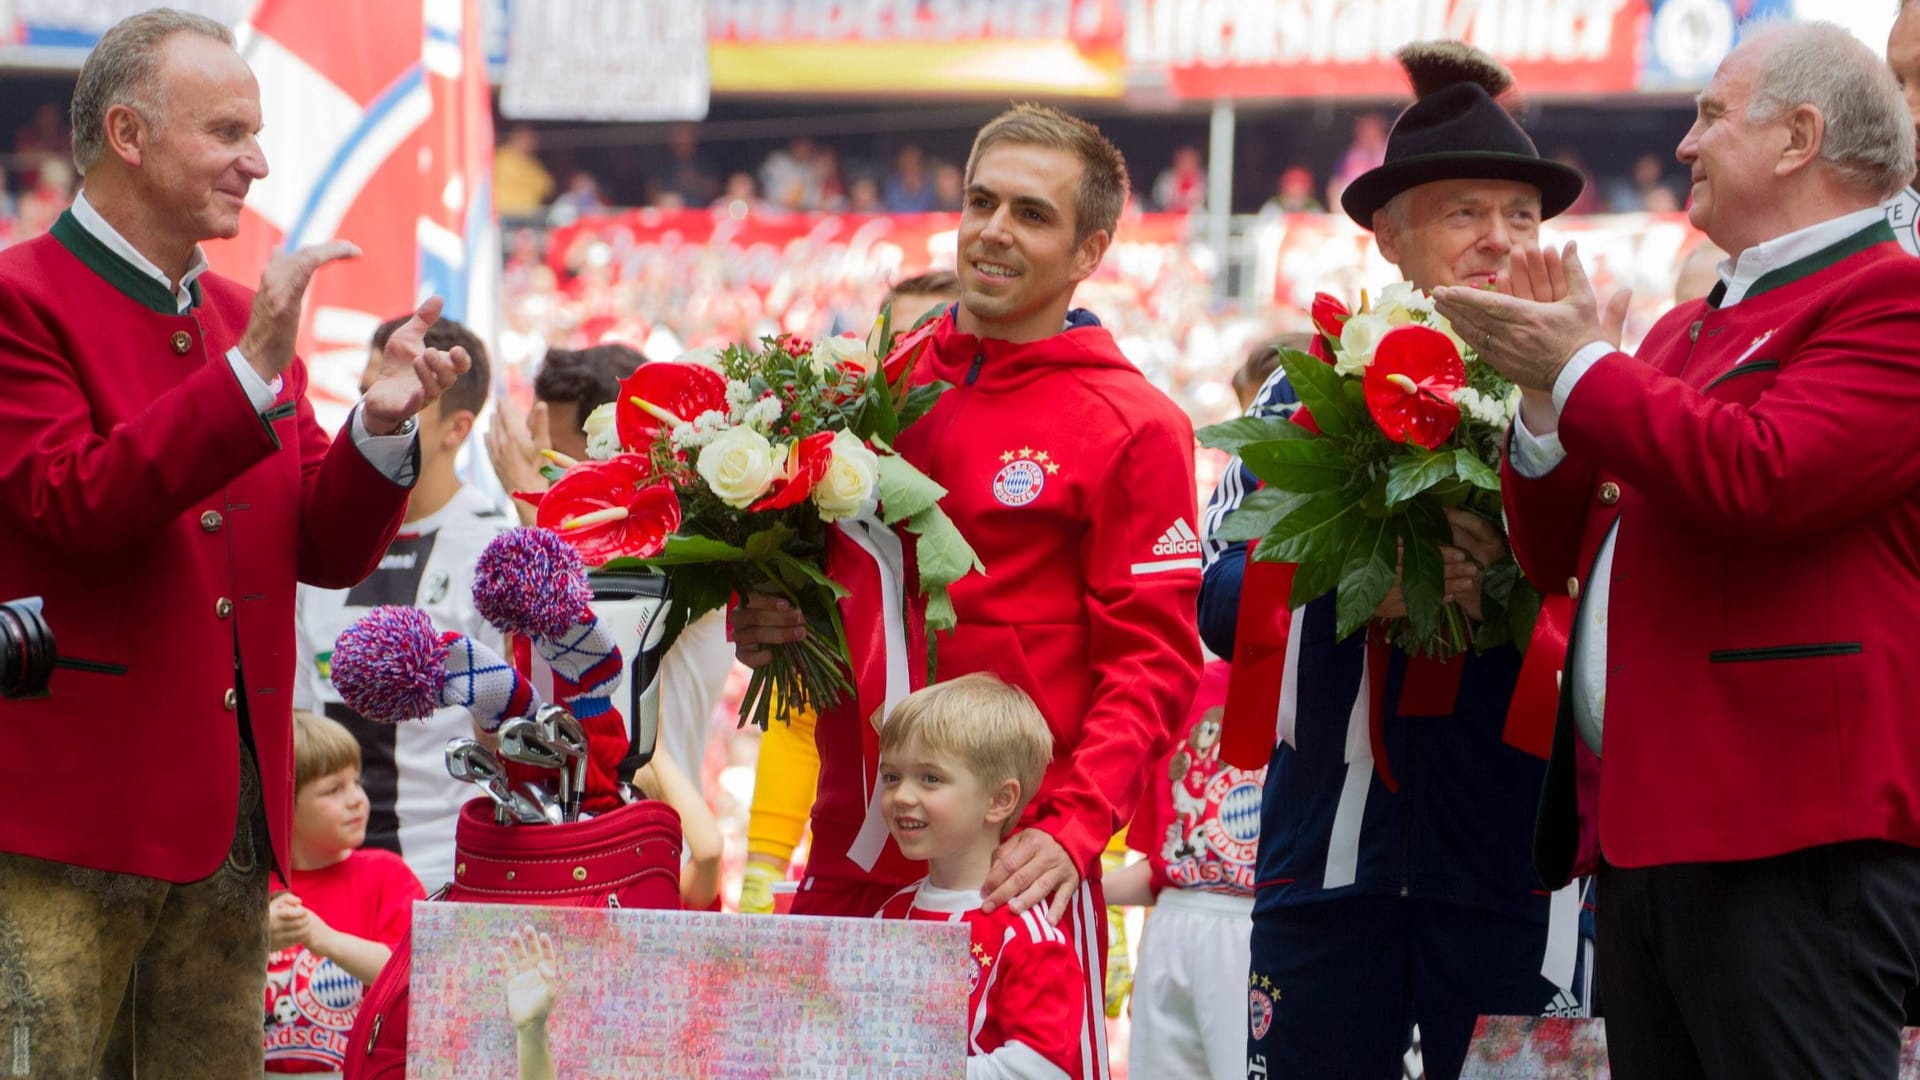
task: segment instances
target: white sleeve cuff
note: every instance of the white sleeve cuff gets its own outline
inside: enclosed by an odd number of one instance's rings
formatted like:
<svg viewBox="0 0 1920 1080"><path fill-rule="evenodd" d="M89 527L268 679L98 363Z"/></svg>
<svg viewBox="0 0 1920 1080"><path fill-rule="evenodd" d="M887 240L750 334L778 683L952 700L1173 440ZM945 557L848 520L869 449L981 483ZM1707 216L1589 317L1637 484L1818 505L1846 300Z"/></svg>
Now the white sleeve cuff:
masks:
<svg viewBox="0 0 1920 1080"><path fill-rule="evenodd" d="M1564 409L1576 384L1598 362L1615 351L1615 347L1603 341L1594 341L1580 348L1562 368L1551 390L1556 412Z"/></svg>
<svg viewBox="0 0 1920 1080"><path fill-rule="evenodd" d="M226 359L256 412L264 414L273 407L276 392L258 373L236 346L227 350Z"/></svg>
<svg viewBox="0 0 1920 1080"><path fill-rule="evenodd" d="M1546 475L1567 456L1556 431L1537 436L1529 430L1520 415L1516 412L1509 449L1510 460L1516 472L1529 479L1537 479Z"/></svg>
<svg viewBox="0 0 1920 1080"><path fill-rule="evenodd" d="M417 459L414 449L417 439L417 431L383 436L375 436L366 428L363 418L363 406L355 405L348 425L354 445L375 469L398 485L410 487L416 479Z"/></svg>

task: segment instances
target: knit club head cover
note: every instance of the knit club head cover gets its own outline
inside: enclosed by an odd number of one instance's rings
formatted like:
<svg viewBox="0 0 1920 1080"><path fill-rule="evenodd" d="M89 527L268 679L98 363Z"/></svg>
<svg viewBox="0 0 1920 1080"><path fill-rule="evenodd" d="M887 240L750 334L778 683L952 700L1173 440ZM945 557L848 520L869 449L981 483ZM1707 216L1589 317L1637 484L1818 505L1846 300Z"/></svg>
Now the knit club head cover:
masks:
<svg viewBox="0 0 1920 1080"><path fill-rule="evenodd" d="M416 608L389 605L374 608L339 635L331 660L331 682L347 705L366 719L388 724L429 717L440 707L464 706L483 730L494 731L510 716L532 716L541 703L525 679L487 646L458 633L438 631L427 614Z"/></svg>

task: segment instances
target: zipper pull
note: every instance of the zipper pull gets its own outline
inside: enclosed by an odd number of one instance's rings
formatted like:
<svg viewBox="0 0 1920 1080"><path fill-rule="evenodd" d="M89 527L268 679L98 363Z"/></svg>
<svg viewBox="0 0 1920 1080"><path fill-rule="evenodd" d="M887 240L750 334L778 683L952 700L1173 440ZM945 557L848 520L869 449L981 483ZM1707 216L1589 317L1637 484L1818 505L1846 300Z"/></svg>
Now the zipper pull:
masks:
<svg viewBox="0 0 1920 1080"><path fill-rule="evenodd" d="M965 379L965 385L973 385L978 377L986 358L983 350L976 353Z"/></svg>
<svg viewBox="0 0 1920 1080"><path fill-rule="evenodd" d="M384 1014L376 1014L370 1029L366 1051L366 1055L371 1057L375 1051L379 1035L384 1018Z"/></svg>

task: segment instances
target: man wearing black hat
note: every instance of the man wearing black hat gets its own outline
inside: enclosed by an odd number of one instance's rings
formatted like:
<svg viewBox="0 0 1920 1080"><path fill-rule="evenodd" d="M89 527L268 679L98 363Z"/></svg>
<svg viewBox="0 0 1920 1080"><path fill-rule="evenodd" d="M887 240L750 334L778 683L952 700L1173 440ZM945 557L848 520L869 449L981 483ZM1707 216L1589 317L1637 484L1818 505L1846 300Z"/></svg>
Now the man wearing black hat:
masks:
<svg viewBox="0 0 1920 1080"><path fill-rule="evenodd" d="M1261 816L1249 994L1249 1077L1396 1078L1417 1024L1428 1077L1451 1078L1460 1073L1476 1018L1482 1014L1583 1015L1587 998L1579 884L1552 895L1541 889L1530 860L1530 842L1544 766L1542 746L1510 736L1509 709L1523 661L1512 644L1444 664L1413 659L1396 649L1369 652L1364 633L1336 641L1333 595L1293 612L1290 639L1295 649L1282 680L1279 741L1270 758ZM1492 58L1455 42L1410 46L1399 55L1420 99L1396 121L1383 165L1357 178L1341 196L1349 217L1374 231L1380 251L1418 290L1502 281L1515 245L1534 246L1541 220L1566 210L1583 188L1578 172L1547 160L1495 99L1512 79ZM1231 656L1246 564L1246 544L1208 543L1200 611L1202 635L1213 650ZM1483 568L1507 553L1498 526L1463 511L1450 511L1456 546L1446 548L1448 597L1477 619ZM1211 533L1256 482L1236 462L1221 482L1204 520ZM1287 415L1297 401L1282 372L1261 389L1253 414ZM1373 726L1368 667L1385 662L1381 725ZM1397 589L1378 614L1402 614ZM1252 588L1247 603L1285 603Z"/></svg>

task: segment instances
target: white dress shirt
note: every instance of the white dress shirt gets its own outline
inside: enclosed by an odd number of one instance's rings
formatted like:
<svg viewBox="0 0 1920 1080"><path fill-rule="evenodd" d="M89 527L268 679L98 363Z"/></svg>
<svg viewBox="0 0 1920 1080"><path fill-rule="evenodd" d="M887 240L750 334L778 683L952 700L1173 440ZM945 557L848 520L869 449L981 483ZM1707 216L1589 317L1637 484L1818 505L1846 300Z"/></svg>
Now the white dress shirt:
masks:
<svg viewBox="0 0 1920 1080"><path fill-rule="evenodd" d="M1618 519L1604 537L1583 587L1585 598L1565 670L1571 693L1576 727L1584 743L1597 755L1601 750L1606 690L1607 626L1612 563L1619 526ZM1762 276L1839 243L1886 218L1886 210L1876 207L1847 214L1764 242L1720 263L1718 270L1724 293L1717 307L1722 310L1738 304ZM1555 430L1535 435L1516 414L1512 447L1512 465L1523 477L1538 478L1546 475L1567 456ZM1580 348L1558 374L1552 392L1555 422L1581 377L1616 352L1612 345L1597 340Z"/></svg>
<svg viewBox="0 0 1920 1080"><path fill-rule="evenodd" d="M192 307L191 285L210 268L202 250L196 245L189 265L176 287L158 266L139 252L87 201L84 190L76 194L70 209L77 223L116 255L172 292L182 315ZM359 405L352 410L349 426L354 444L379 473L404 486L412 484L414 433L375 436L366 428ZM226 353L226 360L254 408L262 415L272 408L280 388L263 380L236 345Z"/></svg>

